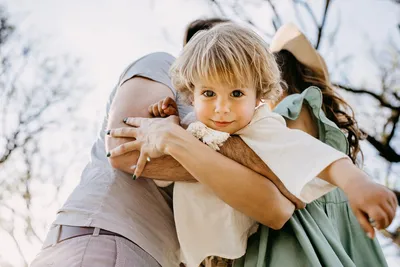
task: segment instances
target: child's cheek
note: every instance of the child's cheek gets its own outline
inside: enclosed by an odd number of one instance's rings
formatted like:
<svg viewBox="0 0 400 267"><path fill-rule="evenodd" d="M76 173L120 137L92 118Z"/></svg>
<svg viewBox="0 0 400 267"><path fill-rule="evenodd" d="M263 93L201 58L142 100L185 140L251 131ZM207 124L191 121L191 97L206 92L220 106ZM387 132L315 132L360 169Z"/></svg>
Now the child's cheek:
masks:
<svg viewBox="0 0 400 267"><path fill-rule="evenodd" d="M252 106L247 105L246 107L242 109L241 114L242 120L244 124L248 124L251 120L253 117L255 110L255 108L250 107Z"/></svg>
<svg viewBox="0 0 400 267"><path fill-rule="evenodd" d="M201 101L196 101L194 104L194 111L198 120L204 123L205 119L206 121L209 116L210 118L210 109L206 104Z"/></svg>

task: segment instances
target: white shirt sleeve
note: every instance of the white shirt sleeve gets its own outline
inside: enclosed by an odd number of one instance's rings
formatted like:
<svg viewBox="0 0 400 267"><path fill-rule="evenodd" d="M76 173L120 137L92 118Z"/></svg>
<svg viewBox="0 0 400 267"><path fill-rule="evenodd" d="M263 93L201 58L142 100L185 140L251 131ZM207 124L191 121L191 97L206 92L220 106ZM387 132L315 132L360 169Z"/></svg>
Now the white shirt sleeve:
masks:
<svg viewBox="0 0 400 267"><path fill-rule="evenodd" d="M289 191L298 198L306 203L308 203L322 196L336 187L315 176L332 163L342 158L346 158L347 155L329 146L308 134L302 131L287 128L284 118L280 115L272 112L266 104L258 108L251 122L244 128L237 132L245 143L266 163L282 182Z"/></svg>

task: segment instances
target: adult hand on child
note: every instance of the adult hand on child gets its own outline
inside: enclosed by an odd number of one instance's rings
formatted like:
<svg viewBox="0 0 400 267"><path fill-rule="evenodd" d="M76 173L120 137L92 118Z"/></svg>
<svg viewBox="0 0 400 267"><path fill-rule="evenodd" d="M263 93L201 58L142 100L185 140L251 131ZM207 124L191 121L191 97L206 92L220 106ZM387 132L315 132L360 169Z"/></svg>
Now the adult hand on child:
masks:
<svg viewBox="0 0 400 267"><path fill-rule="evenodd" d="M178 110L176 102L170 97L166 97L165 99L161 100L156 103L149 106L148 110L151 116L156 117L165 117L175 115L179 116L178 115Z"/></svg>
<svg viewBox="0 0 400 267"><path fill-rule="evenodd" d="M135 177L139 177L143 171L146 164L151 158L157 158L165 155L165 140L173 130L173 127L179 125L179 117L175 116L171 116L165 119L155 118L125 118L124 123L133 127L126 127L108 130L108 134L112 137L122 137L135 138L135 140L123 144L109 151L109 157L115 157L133 151L140 151L140 155L136 164L134 172Z"/></svg>

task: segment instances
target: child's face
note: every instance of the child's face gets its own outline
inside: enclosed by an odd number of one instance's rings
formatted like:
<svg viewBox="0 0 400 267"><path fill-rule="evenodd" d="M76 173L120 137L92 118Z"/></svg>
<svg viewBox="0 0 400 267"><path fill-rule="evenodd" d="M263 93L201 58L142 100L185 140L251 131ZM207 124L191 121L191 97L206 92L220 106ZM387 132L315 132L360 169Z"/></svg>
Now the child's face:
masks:
<svg viewBox="0 0 400 267"><path fill-rule="evenodd" d="M194 94L193 104L197 119L209 127L216 130L230 133L234 133L246 126L251 120L254 114L257 101L256 90L253 88L230 88L229 86L219 85L214 85L196 84Z"/></svg>

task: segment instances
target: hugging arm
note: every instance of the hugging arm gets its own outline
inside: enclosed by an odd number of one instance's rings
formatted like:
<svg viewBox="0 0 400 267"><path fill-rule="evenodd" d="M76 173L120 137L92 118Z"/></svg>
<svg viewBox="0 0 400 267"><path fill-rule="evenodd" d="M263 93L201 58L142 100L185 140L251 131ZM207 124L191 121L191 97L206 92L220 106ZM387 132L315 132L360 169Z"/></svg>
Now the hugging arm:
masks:
<svg viewBox="0 0 400 267"><path fill-rule="evenodd" d="M177 125L170 123L177 130L176 134L187 141L186 147L173 157L165 155L159 158L155 158L148 162L143 172L143 177L158 179L179 181L188 180L197 180L210 187L225 202L240 211L271 228L278 229L290 218L294 210L294 206L278 189L272 182L256 172L214 151L196 139L189 133ZM124 127L123 119L127 117L149 117L148 107L161 99L173 95L170 89L164 85L145 78L135 77L125 82L117 91L109 113L108 129ZM133 173L131 166L137 162L139 155L138 150L117 156L113 156L109 159L112 166L129 173ZM222 151L234 158L254 157L254 153L246 146L239 150L240 143L232 143L231 149L226 148ZM122 145L118 151L133 151L129 145L130 138L113 138L107 137L106 142L107 151ZM126 99L136 99L134 104ZM257 163L257 158L248 161ZM169 120L170 118L158 120Z"/></svg>

